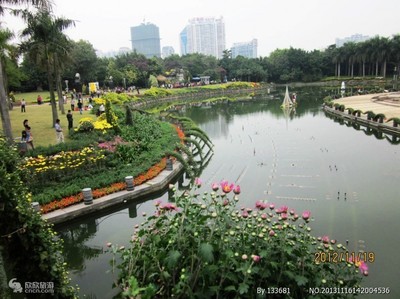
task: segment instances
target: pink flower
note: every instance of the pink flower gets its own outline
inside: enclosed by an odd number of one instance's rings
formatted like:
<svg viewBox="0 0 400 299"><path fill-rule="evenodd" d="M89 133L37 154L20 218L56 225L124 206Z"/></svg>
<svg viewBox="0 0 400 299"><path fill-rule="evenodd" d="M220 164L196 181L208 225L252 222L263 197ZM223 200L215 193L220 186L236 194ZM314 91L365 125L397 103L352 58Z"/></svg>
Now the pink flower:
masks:
<svg viewBox="0 0 400 299"><path fill-rule="evenodd" d="M169 211L170 210L178 211L178 209L175 204L171 203L167 203L163 205L160 205L160 209Z"/></svg>
<svg viewBox="0 0 400 299"><path fill-rule="evenodd" d="M241 192L240 186L239 185L235 185L237 186L234 186L233 191L235 194L240 194Z"/></svg>
<svg viewBox="0 0 400 299"><path fill-rule="evenodd" d="M269 206L269 209L272 210L276 207L275 206L272 202Z"/></svg>
<svg viewBox="0 0 400 299"><path fill-rule="evenodd" d="M196 177L195 180L195 186L200 187L201 187L202 183L202 180L200 178Z"/></svg>
<svg viewBox="0 0 400 299"><path fill-rule="evenodd" d="M270 230L269 232L269 236L272 237L275 235L275 234L274 230Z"/></svg>
<svg viewBox="0 0 400 299"><path fill-rule="evenodd" d="M287 214L286 213L282 213L281 216L282 220L287 220Z"/></svg>
<svg viewBox="0 0 400 299"><path fill-rule="evenodd" d="M282 213L287 213L288 209L288 206L284 205L280 207L281 214Z"/></svg>
<svg viewBox="0 0 400 299"><path fill-rule="evenodd" d="M243 211L242 213L242 217L244 218L248 218L249 215L247 211Z"/></svg>
<svg viewBox="0 0 400 299"><path fill-rule="evenodd" d="M330 240L329 236L326 236L326 235L322 237L322 242L327 244L328 242L329 244Z"/></svg>
<svg viewBox="0 0 400 299"><path fill-rule="evenodd" d="M255 205L256 207L257 208L261 210L263 210L268 207L267 203L263 203L265 202L258 200L260 201L257 201Z"/></svg>
<svg viewBox="0 0 400 299"><path fill-rule="evenodd" d="M223 206L227 206L229 204L229 200L228 199L224 199L223 204Z"/></svg>
<svg viewBox="0 0 400 299"><path fill-rule="evenodd" d="M157 208L162 202L161 200L156 200L154 204Z"/></svg>
<svg viewBox="0 0 400 299"><path fill-rule="evenodd" d="M230 184L226 181L222 181L220 185L222 189L223 192L225 193L229 193L234 188L234 184Z"/></svg>
<svg viewBox="0 0 400 299"><path fill-rule="evenodd" d="M217 191L219 188L219 184L217 183L213 183L212 186L211 185L213 191Z"/></svg>
<svg viewBox="0 0 400 299"><path fill-rule="evenodd" d="M263 213L261 216L262 219L266 219L267 218L267 214Z"/></svg>
<svg viewBox="0 0 400 299"><path fill-rule="evenodd" d="M308 221L311 215L311 212L307 210L302 213L302 218L306 221Z"/></svg>
<svg viewBox="0 0 400 299"><path fill-rule="evenodd" d="M352 256L348 259L348 262L353 263L354 263L355 266L358 267L362 274L365 274L363 275L368 276L368 265L363 261L358 258L354 258L354 260Z"/></svg>
<svg viewBox="0 0 400 299"><path fill-rule="evenodd" d="M295 210L293 209L292 208L289 212L290 215L294 215L295 214Z"/></svg>
<svg viewBox="0 0 400 299"><path fill-rule="evenodd" d="M258 262L260 261L261 257L257 255L253 255L252 257L253 261L257 263Z"/></svg>

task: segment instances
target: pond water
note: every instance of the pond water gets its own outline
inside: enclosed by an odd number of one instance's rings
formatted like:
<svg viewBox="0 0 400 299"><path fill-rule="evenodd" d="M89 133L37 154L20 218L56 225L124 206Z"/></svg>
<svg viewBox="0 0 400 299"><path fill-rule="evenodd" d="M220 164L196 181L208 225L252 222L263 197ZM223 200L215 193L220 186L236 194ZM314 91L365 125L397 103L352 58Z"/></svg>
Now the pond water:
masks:
<svg viewBox="0 0 400 299"><path fill-rule="evenodd" d="M399 213L400 147L381 135L368 132L329 118L321 109L322 100L325 94L323 89L304 89L290 90L297 93L298 106L296 110L284 111L279 108L285 92L283 88L275 91L273 99L269 96L251 102L221 103L205 109L197 107L187 108L183 115L190 117L208 134L215 146L211 161L200 175L206 191L212 183L225 179L240 185L242 190L239 206L253 207L257 200L266 199L278 206L285 205L298 211L310 210L314 219L312 223L314 236L328 235L344 245L348 240L349 251L373 252L376 262L369 264L369 275L363 282L363 286L390 287L391 293L384 298L400 298L399 275L400 261L398 257L400 218ZM143 221L142 213L151 214L154 209L152 197L142 202L107 211L99 215L87 217L83 220L57 228L64 242L66 260L69 264L72 282L80 285L81 293L93 298L112 298L117 292L112 286L114 277L110 263L112 256L107 250L106 242L127 246L135 225ZM155 197L167 201L167 195L160 195ZM378 294L359 298L378 298Z"/></svg>

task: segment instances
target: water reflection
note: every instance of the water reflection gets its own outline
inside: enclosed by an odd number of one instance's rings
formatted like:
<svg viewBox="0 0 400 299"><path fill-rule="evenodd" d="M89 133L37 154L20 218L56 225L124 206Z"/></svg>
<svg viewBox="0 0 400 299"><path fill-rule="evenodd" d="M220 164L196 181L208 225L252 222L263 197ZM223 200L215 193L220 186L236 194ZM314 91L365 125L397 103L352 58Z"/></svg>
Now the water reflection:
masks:
<svg viewBox="0 0 400 299"><path fill-rule="evenodd" d="M88 241L93 238L97 231L97 223L98 219L91 218L80 222L82 223L77 223L66 228L65 230L59 231L59 236L63 239L64 243L64 247L67 248L65 256L65 260L70 268L70 270L76 271L80 271L84 270L85 266L85 261L90 260L94 258L103 253L103 248L100 246L91 245L87 245Z"/></svg>
<svg viewBox="0 0 400 299"><path fill-rule="evenodd" d="M344 119L338 116L330 114L325 112L325 116L330 119L332 119L335 123L339 123L341 125L345 125L345 126L362 132L366 135L369 136L373 136L378 140L385 140L389 142L391 144L396 145L400 143L400 138L394 135L391 135L375 128L361 125L362 124L346 119Z"/></svg>

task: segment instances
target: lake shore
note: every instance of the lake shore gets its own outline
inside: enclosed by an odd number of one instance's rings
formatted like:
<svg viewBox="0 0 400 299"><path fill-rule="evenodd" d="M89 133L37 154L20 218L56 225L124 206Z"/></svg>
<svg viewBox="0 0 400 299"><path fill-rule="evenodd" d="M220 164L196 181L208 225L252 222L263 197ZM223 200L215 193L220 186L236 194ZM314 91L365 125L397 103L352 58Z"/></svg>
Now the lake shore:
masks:
<svg viewBox="0 0 400 299"><path fill-rule="evenodd" d="M358 95L334 100L333 102L345 105L346 109L351 108L355 110L361 110L362 112L371 111L375 114L385 114L386 119L395 118L400 118L400 92L392 92L390 93L369 94L365 95Z"/></svg>

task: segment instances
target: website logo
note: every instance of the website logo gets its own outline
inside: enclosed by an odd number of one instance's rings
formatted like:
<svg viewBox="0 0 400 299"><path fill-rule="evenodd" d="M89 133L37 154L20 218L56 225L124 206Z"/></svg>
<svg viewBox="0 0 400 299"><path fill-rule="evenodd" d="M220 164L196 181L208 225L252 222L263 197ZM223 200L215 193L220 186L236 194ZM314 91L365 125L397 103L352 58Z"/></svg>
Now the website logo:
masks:
<svg viewBox="0 0 400 299"><path fill-rule="evenodd" d="M22 293L23 291L23 289L21 285L17 280L16 282L17 278L14 278L10 280L8 284L11 289L13 289L13 292L16 293Z"/></svg>

